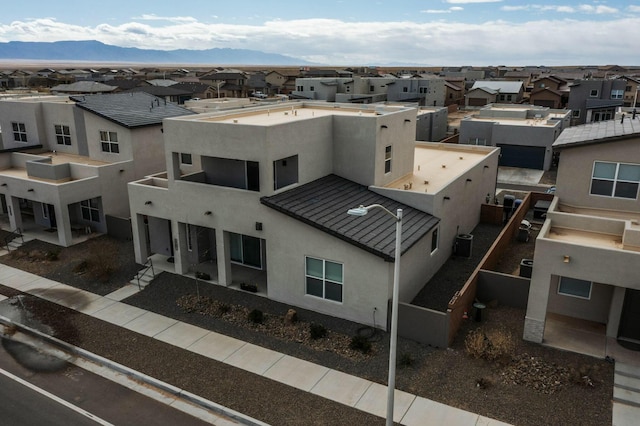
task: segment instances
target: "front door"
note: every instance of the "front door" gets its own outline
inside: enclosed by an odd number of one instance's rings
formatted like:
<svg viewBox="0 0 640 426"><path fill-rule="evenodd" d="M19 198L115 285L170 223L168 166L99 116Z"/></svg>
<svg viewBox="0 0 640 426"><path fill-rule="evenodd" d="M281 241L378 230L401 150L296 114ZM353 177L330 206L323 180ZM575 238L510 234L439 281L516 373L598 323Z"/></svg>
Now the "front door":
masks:
<svg viewBox="0 0 640 426"><path fill-rule="evenodd" d="M620 323L618 338L618 340L636 343L640 344L640 290L626 289L625 298Z"/></svg>

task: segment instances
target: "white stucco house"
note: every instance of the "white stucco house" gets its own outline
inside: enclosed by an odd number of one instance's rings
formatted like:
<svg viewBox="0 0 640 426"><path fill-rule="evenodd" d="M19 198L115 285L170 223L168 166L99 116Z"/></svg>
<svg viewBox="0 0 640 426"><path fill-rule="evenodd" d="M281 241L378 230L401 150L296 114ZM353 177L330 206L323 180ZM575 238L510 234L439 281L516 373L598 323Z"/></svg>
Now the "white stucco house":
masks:
<svg viewBox="0 0 640 426"><path fill-rule="evenodd" d="M409 302L450 255L457 233L470 232L480 220L480 207L488 193L494 194L499 150L488 147L463 147L433 143L415 143L417 109L400 106L334 104L303 102L166 119L163 123L167 171L128 184L136 261L143 264L150 257L176 273L190 275L198 272L201 279L232 288L241 288L243 283L255 285L259 294L281 302L385 329L392 286L396 221L378 210L363 217L348 216L346 210L361 205L380 204L392 211L403 208L402 261L400 300Z"/></svg>
<svg viewBox="0 0 640 426"><path fill-rule="evenodd" d="M551 315L558 315L602 326L607 338L616 339L622 344L630 342L640 346L640 279L638 273L640 262L640 119L612 120L567 128L553 145L561 154L557 178L557 189L536 242L533 268L524 331L524 339L536 342L545 341L545 325Z"/></svg>
<svg viewBox="0 0 640 426"><path fill-rule="evenodd" d="M126 186L128 182L164 169L162 118L193 113L174 104L167 104L155 97L144 93L124 94L34 97L0 100L0 127L2 131L2 149L0 153L0 199L2 211L7 217L10 230L40 232L47 240L62 246L70 246L88 232L107 232L108 217L128 218L129 210Z"/></svg>

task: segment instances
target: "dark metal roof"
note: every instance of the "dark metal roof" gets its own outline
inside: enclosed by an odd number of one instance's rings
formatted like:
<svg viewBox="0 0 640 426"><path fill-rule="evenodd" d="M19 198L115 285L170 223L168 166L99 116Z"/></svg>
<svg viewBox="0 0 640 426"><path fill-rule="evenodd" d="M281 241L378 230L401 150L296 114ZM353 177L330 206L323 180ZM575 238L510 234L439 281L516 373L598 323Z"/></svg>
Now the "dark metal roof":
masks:
<svg viewBox="0 0 640 426"><path fill-rule="evenodd" d="M91 112L106 119L125 127L130 128L161 124L164 118L193 114L190 110L143 92L124 93L101 95L75 96L70 97L78 107Z"/></svg>
<svg viewBox="0 0 640 426"><path fill-rule="evenodd" d="M329 175L325 177L273 196L261 198L261 203L294 218L383 258L387 261L393 261L395 257L395 240L396 224L393 218L380 209L372 209L365 217L348 216L347 210L362 205L380 204L395 214L398 208L403 209L402 244L402 253L404 253L425 236L439 223L439 219L429 214L373 192L364 186L335 175Z"/></svg>
<svg viewBox="0 0 640 426"><path fill-rule="evenodd" d="M640 113L633 119L631 114L628 114L623 121L616 119L596 122L582 125L574 126L564 129L560 135L553 144L553 149L558 149L569 148L577 146L615 141L633 138L636 139L635 143L637 144L637 138L640 137Z"/></svg>

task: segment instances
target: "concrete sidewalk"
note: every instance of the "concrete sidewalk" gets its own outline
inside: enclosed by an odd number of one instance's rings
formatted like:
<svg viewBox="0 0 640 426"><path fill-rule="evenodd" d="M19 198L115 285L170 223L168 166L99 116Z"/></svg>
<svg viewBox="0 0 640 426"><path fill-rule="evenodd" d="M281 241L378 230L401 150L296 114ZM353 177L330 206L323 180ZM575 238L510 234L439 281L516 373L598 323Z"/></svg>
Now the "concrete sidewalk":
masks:
<svg viewBox="0 0 640 426"><path fill-rule="evenodd" d="M386 386L287 355L131 306L120 302L138 291L137 287L128 285L104 297L4 265L0 265L0 284L30 294L138 333L293 387L381 417L386 415ZM455 426L508 425L502 422L401 391L395 390L395 402L394 421L406 426L442 425Z"/></svg>

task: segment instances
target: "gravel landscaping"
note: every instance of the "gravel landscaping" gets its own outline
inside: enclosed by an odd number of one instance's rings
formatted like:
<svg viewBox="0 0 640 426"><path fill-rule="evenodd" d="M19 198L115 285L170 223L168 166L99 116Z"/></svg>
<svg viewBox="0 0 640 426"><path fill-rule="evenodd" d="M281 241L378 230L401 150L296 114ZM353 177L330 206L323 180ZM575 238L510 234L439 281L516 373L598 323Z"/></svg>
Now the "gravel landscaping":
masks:
<svg viewBox="0 0 640 426"><path fill-rule="evenodd" d="M548 348L521 340L525 311L503 306L487 309L481 323L470 320L464 324L452 347L437 349L400 338L398 344L397 387L408 392L517 425L555 425L560 424L611 425L613 366L606 361ZM127 299L127 303L297 357L380 383L387 382L388 335L351 322L296 308L297 322L288 325L283 319L291 307L250 293L200 282L197 289L193 279L163 272L142 292ZM45 302L32 302L31 307L65 340L273 424L381 424L383 420L224 365ZM10 255L0 258L1 262L104 295L130 280L138 267L133 260L131 242L115 242L105 236L73 247L60 249L57 260L40 256ZM474 230L472 259L451 258L416 299L423 304L443 309L455 290L460 288L501 228L480 226ZM101 253L100 241L117 245L118 266L104 283L89 278L89 270L73 268L92 253ZM372 349L366 354L348 347L356 335L367 336ZM327 337L315 342L309 335L310 324L321 324L328 332ZM266 320L261 324L249 321L247 313L257 309L264 313ZM24 251L42 250L45 254L49 248L33 241ZM11 295L15 292L0 286L0 293Z"/></svg>

